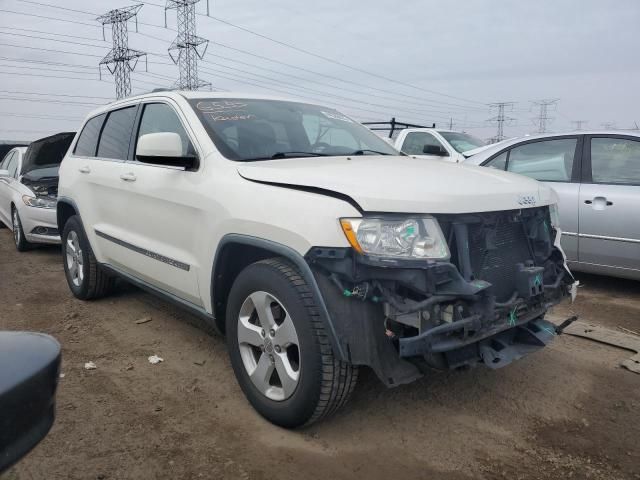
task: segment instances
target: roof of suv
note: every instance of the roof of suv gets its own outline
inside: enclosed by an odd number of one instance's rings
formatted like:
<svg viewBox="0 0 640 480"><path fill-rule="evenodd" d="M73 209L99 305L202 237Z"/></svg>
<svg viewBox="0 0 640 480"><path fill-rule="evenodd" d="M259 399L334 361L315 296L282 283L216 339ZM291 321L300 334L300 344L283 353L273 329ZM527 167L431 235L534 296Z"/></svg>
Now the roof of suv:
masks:
<svg viewBox="0 0 640 480"><path fill-rule="evenodd" d="M218 92L196 91L172 90L163 90L165 91L150 92L121 99L104 105L90 112L91 116L108 111L119 105L124 105L134 101L138 101L150 98L167 98L206 99L216 98L223 99L230 98L235 99L239 98L244 99L271 100L294 102L315 105L322 105L312 101L291 99L291 98L273 96L262 94L234 92Z"/></svg>

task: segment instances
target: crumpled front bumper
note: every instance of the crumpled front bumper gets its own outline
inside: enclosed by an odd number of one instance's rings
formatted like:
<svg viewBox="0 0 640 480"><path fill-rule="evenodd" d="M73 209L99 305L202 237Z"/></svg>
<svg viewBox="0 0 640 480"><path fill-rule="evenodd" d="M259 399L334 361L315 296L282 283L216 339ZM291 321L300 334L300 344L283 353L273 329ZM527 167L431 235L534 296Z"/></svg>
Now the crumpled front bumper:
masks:
<svg viewBox="0 0 640 480"><path fill-rule="evenodd" d="M520 358L536 351L550 343L556 335L556 326L535 314L520 319L515 325L504 325L481 329L478 316L438 326L412 337L399 339L399 352L401 357L427 356L435 353L444 355L450 369L482 361L488 367L494 369L503 367Z"/></svg>

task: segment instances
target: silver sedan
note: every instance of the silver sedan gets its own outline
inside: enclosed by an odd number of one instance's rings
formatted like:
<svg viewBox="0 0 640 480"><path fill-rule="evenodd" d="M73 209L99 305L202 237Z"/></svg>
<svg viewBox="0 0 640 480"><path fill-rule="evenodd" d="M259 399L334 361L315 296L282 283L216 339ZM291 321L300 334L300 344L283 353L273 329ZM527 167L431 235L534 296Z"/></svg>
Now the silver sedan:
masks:
<svg viewBox="0 0 640 480"><path fill-rule="evenodd" d="M640 280L640 135L630 132L594 131L530 136L504 141L467 159L464 164L478 165L505 170L535 178L551 186L559 196L560 225L563 231L562 244L571 268L575 270Z"/></svg>

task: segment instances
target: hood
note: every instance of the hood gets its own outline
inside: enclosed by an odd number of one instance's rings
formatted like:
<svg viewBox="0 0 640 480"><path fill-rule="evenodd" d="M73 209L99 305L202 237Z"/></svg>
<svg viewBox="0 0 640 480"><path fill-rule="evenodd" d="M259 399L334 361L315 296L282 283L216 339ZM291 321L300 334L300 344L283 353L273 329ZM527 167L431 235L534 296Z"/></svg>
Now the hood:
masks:
<svg viewBox="0 0 640 480"><path fill-rule="evenodd" d="M468 158L489 148L493 146L493 144L486 144L488 145L483 145L474 149L462 152L462 155L467 158Z"/></svg>
<svg viewBox="0 0 640 480"><path fill-rule="evenodd" d="M295 188L318 189L349 197L359 205L363 211L376 212L421 213L465 213L517 209L550 204L556 201L552 190L541 183L526 177L502 171L442 161L400 156L354 156L350 157L321 157L275 160L240 164L237 171L244 179Z"/></svg>
<svg viewBox="0 0 640 480"><path fill-rule="evenodd" d="M33 170L41 168L45 166L52 166L60 164L75 135L75 132L64 132L40 139L33 142L28 147L23 159L22 172L23 175Z"/></svg>

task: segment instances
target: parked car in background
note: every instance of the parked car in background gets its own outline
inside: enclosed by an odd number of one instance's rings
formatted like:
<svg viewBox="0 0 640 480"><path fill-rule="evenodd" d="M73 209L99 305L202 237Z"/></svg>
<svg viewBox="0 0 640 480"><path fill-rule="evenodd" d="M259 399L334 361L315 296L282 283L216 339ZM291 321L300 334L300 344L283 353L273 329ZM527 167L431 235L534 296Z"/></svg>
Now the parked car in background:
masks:
<svg viewBox="0 0 640 480"><path fill-rule="evenodd" d="M525 177L404 156L365 127L330 107L253 95L201 92L160 92L125 99L92 111L61 164L57 214L64 247L63 260L68 287L78 299L89 300L108 294L116 275L200 314L211 328L226 332L229 355L240 386L255 409L272 422L293 428L323 419L344 405L354 388L360 365L369 366L388 387L413 381L423 374L417 363L447 370L482 363L491 368L502 367L552 341L556 327L544 319L547 309L572 293L574 280L567 269L555 229L555 194L548 187Z"/></svg>
<svg viewBox="0 0 640 480"><path fill-rule="evenodd" d="M30 142L28 141L1 140L0 141L0 162L11 149L18 147L27 147Z"/></svg>
<svg viewBox="0 0 640 480"><path fill-rule="evenodd" d="M55 212L58 184L58 173L59 165L75 134L73 131L54 135L34 141L27 147L18 147L10 150L0 163L0 222L11 228L16 248L20 251L24 251L36 244L55 244L60 242Z"/></svg>
<svg viewBox="0 0 640 480"><path fill-rule="evenodd" d="M439 159L457 163L462 162L468 157L489 147L486 142L467 133L433 128L408 128L400 131L394 142L395 148L407 154L419 158Z"/></svg>
<svg viewBox="0 0 640 480"><path fill-rule="evenodd" d="M468 159L465 164L479 165L521 174L544 182L555 190L559 197L560 224L563 232L562 243L569 265L575 270L640 280L640 135L631 132L591 131L572 133L539 135L510 140L490 148Z"/></svg>

